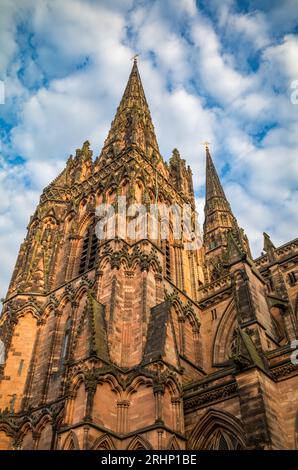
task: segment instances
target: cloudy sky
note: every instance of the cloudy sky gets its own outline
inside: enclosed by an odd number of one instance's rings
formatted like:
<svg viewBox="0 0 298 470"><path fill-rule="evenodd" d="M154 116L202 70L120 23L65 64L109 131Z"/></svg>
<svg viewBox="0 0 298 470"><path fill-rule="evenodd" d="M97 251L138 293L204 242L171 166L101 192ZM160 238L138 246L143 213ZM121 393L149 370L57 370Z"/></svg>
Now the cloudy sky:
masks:
<svg viewBox="0 0 298 470"><path fill-rule="evenodd" d="M293 80L298 80L298 0L74 0L0 0L0 75L5 91L5 101L0 107L0 294L4 295L29 218L38 202L41 191L63 167L68 156L88 138L96 157L99 153L125 86L132 65L131 58L135 52L140 53L139 67L161 151L165 159L169 158L174 147L178 148L193 170L201 224L205 175L204 152L201 142L207 140L212 143L211 150L233 210L249 236L255 257L262 251L262 231L268 231L277 246L298 235L298 106L291 102Z"/></svg>

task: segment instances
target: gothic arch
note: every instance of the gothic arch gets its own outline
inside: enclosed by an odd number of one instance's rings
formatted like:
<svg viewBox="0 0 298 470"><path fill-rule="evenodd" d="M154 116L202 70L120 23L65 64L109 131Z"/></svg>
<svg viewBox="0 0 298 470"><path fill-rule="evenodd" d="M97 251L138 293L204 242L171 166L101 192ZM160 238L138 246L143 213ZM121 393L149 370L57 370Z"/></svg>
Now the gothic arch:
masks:
<svg viewBox="0 0 298 470"><path fill-rule="evenodd" d="M56 215L53 209L50 210L52 211L50 211L41 218L41 222L43 225L44 226L48 223L49 223L56 226L58 225L58 220ZM43 227L42 234L43 234L46 227L44 229Z"/></svg>
<svg viewBox="0 0 298 470"><path fill-rule="evenodd" d="M191 305L187 304L184 308L183 311L185 318L189 319L190 322L192 327L195 328L199 329L200 325L200 322L196 314Z"/></svg>
<svg viewBox="0 0 298 470"><path fill-rule="evenodd" d="M50 314L54 312L57 307L54 300L50 298L49 298L45 305L43 307L41 312L41 316L43 320L47 319Z"/></svg>
<svg viewBox="0 0 298 470"><path fill-rule="evenodd" d="M116 447L112 439L109 434L104 434L96 439L92 447L92 450L103 450L107 451L112 450L116 450Z"/></svg>
<svg viewBox="0 0 298 470"><path fill-rule="evenodd" d="M184 354L185 344L185 320L184 316L183 305L180 298L178 297L171 300L171 316L176 338L178 350L180 354Z"/></svg>
<svg viewBox="0 0 298 470"><path fill-rule="evenodd" d="M84 380L84 376L82 372L79 372L78 374L74 376L71 380L70 391L73 396L75 396L80 385L85 382Z"/></svg>
<svg viewBox="0 0 298 470"><path fill-rule="evenodd" d="M133 437L129 444L127 448L127 450L148 450L152 449L152 447L150 443L141 436L139 435L137 435Z"/></svg>
<svg viewBox="0 0 298 470"><path fill-rule="evenodd" d="M166 449L171 450L181 450L181 449L177 440L176 436L172 435L174 436L171 436L167 444Z"/></svg>
<svg viewBox="0 0 298 470"><path fill-rule="evenodd" d="M33 305L26 305L18 311L16 317L17 321L21 318L27 316L25 315L30 315L38 321L40 320L40 314L39 310L36 306L32 304Z"/></svg>
<svg viewBox="0 0 298 470"><path fill-rule="evenodd" d="M104 271L106 267L107 267L110 262L110 255L105 255L104 257L100 257L100 261L98 266L98 270L100 271Z"/></svg>
<svg viewBox="0 0 298 470"><path fill-rule="evenodd" d="M128 387L126 393L127 393L127 397L130 397L130 395L136 392L140 385L145 385L145 387L148 387L152 386L152 380L153 379L142 376L135 378Z"/></svg>
<svg viewBox="0 0 298 470"><path fill-rule="evenodd" d="M122 389L117 379L114 375L110 374L109 374L99 378L97 383L100 385L100 384L107 383L110 385L112 391L116 393L119 399L121 397Z"/></svg>
<svg viewBox="0 0 298 470"><path fill-rule="evenodd" d="M86 234L86 232L91 224L94 223L94 214L92 213L85 213L87 214L83 214L78 223L78 235L82 237ZM87 205L87 200L86 203Z"/></svg>
<svg viewBox="0 0 298 470"><path fill-rule="evenodd" d="M30 367L33 356L37 336L39 315L37 316L30 307L24 307L17 315L16 321L12 326L11 331L3 339L6 344L6 353L4 358L5 362L3 367L4 369L4 375L10 376L10 382L3 381L1 387L0 408L11 407L13 412L18 412L21 408L22 401L24 397L27 380L27 374ZM15 372L20 370L19 375ZM14 357L20 354L18 358Z"/></svg>
<svg viewBox="0 0 298 470"><path fill-rule="evenodd" d="M200 450L215 449L244 449L246 446L245 441L245 435L240 421L229 413L214 409L209 409L192 431L188 441L188 449L196 449Z"/></svg>
<svg viewBox="0 0 298 470"><path fill-rule="evenodd" d="M79 286L75 294L74 299L75 302L80 303L84 296L85 295L87 295L89 288L90 287L85 284ZM87 298L86 299L87 301Z"/></svg>
<svg viewBox="0 0 298 470"><path fill-rule="evenodd" d="M178 314L183 315L183 305L181 299L179 297L172 299L172 305L175 310Z"/></svg>
<svg viewBox="0 0 298 470"><path fill-rule="evenodd" d="M35 429L36 432L40 432L44 429L47 424L52 424L52 419L50 415L46 414L40 420L36 426Z"/></svg>
<svg viewBox="0 0 298 470"><path fill-rule="evenodd" d="M73 431L70 431L70 432L66 438L62 447L62 450L79 450L80 448L77 436L76 435Z"/></svg>
<svg viewBox="0 0 298 470"><path fill-rule="evenodd" d="M165 382L166 387L169 389L169 392L172 397L176 397L180 395L181 391L181 389L180 385L173 376L168 376Z"/></svg>
<svg viewBox="0 0 298 470"><path fill-rule="evenodd" d="M224 365L229 359L228 355L229 353L229 347L231 343L232 339L233 332L235 328L236 324L236 311L233 299L232 299L226 308L219 322L215 335L213 343L212 352L212 358L213 366Z"/></svg>
<svg viewBox="0 0 298 470"><path fill-rule="evenodd" d="M4 422L0 423L0 432L6 433L5 434L9 437L14 438L16 435L15 431L13 431L9 424Z"/></svg>
<svg viewBox="0 0 298 470"><path fill-rule="evenodd" d="M66 290L65 290L62 295L60 299L59 300L58 309L61 311L66 307L68 303L71 303L73 299L71 294L70 291Z"/></svg>
<svg viewBox="0 0 298 470"><path fill-rule="evenodd" d="M50 415L46 414L41 419L35 428L35 431L39 434L38 443L38 449L41 450L50 450L52 445L53 437L53 423L52 419Z"/></svg>
<svg viewBox="0 0 298 470"><path fill-rule="evenodd" d="M22 449L27 450L33 450L34 443L33 442L33 434L34 430L32 425L28 420L22 427L19 433L19 437L21 442L22 442ZM26 437L27 439L28 437L27 442L26 441Z"/></svg>

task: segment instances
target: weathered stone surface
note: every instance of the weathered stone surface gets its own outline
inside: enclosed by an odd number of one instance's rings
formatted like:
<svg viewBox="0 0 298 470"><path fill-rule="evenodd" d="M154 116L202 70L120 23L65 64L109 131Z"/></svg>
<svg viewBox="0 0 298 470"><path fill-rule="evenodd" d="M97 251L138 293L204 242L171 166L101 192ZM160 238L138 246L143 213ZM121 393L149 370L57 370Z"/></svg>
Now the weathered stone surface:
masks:
<svg viewBox="0 0 298 470"><path fill-rule="evenodd" d="M126 196L130 203L189 204L194 219L194 195L191 171L176 149L167 165L161 157L136 62L135 61L126 89L100 156L93 162L89 143L85 142L67 162L65 169L43 192L38 206L29 223L27 236L21 247L0 320L0 337L5 346L5 363L0 366L0 449L226 449L297 449L298 367L291 362L291 340L297 338L298 278L298 240L276 248L266 233L263 256L253 262L246 235L240 228L227 200L208 149L207 153L204 243L201 248L186 251L183 240L176 240L171 228L168 240L145 238L132 240L126 235L99 242L95 235L96 216L95 209L100 203L108 203L117 208L117 196Z"/></svg>

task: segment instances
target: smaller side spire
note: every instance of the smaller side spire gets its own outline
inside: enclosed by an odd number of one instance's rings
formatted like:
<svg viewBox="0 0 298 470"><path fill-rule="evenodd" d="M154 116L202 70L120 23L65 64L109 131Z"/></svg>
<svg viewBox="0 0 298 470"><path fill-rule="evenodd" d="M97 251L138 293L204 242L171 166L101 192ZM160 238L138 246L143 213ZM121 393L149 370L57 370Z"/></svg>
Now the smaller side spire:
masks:
<svg viewBox="0 0 298 470"><path fill-rule="evenodd" d="M206 203L215 197L222 198L226 205L230 211L230 207L226 197L219 178L210 153L208 145L206 143Z"/></svg>
<svg viewBox="0 0 298 470"><path fill-rule="evenodd" d="M206 188L205 211L204 234L204 240L205 248L207 252L223 245L227 245L226 231L238 228L237 222L233 214L229 203L225 194L215 167L208 147L206 144Z"/></svg>
<svg viewBox="0 0 298 470"><path fill-rule="evenodd" d="M204 233L204 245L206 257L206 263L209 268L209 274L210 280L220 277L218 273L224 273L226 263L231 251L231 241L233 241L237 252L245 254L251 257L248 240L243 230L239 226L227 199L211 156L208 145L206 145L206 191L205 210Z"/></svg>

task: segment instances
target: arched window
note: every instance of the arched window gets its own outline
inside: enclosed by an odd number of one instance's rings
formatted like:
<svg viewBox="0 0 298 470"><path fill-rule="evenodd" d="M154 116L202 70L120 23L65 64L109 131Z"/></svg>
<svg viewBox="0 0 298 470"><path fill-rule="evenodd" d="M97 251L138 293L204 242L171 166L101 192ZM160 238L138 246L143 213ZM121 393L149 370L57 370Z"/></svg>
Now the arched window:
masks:
<svg viewBox="0 0 298 470"><path fill-rule="evenodd" d="M171 279L171 257L170 244L168 240L163 240L162 243L162 248L164 252L165 256L165 260L164 264L165 268L165 276L169 279Z"/></svg>
<svg viewBox="0 0 298 470"><path fill-rule="evenodd" d="M245 435L242 427L242 423L239 420L229 413L220 411L221 410L209 409L200 419L200 420L194 428L188 440L188 449L211 450L238 450L246 448L246 444Z"/></svg>
<svg viewBox="0 0 298 470"><path fill-rule="evenodd" d="M219 429L218 428L210 437L206 445L206 449L213 450L239 450L243 448L243 447L236 437L231 433L225 430Z"/></svg>
<svg viewBox="0 0 298 470"><path fill-rule="evenodd" d="M97 250L98 244L98 240L95 231L94 224L88 231L84 238L79 269L79 274L83 274L86 271L93 268L95 265Z"/></svg>
<svg viewBox="0 0 298 470"><path fill-rule="evenodd" d="M63 366L66 358L67 356L69 343L70 339L71 329L71 318L68 318L66 325L65 332L63 340L61 354L61 358L60 362L61 366Z"/></svg>

